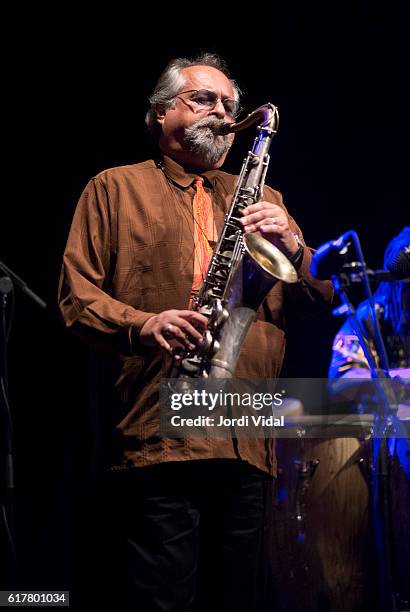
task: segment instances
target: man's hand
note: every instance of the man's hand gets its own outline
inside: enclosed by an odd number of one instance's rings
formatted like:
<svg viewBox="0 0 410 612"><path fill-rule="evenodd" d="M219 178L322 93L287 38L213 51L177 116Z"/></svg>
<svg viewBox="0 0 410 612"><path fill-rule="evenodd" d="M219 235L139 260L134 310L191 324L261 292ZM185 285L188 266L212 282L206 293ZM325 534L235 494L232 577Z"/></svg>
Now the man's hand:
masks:
<svg viewBox="0 0 410 612"><path fill-rule="evenodd" d="M278 205L265 201L261 201L249 206L243 212L243 218L240 222L243 224L245 233L260 231L263 237L267 239L281 250L286 256L290 257L298 251L299 246L294 235L290 229L288 217L285 211Z"/></svg>
<svg viewBox="0 0 410 612"><path fill-rule="evenodd" d="M202 336L207 324L207 318L199 313L191 310L167 310L148 319L143 326L140 332L140 342L145 346L152 347L159 346L171 354L173 353L173 349L167 340L175 340L178 346L182 346L188 349L193 350L202 340Z"/></svg>

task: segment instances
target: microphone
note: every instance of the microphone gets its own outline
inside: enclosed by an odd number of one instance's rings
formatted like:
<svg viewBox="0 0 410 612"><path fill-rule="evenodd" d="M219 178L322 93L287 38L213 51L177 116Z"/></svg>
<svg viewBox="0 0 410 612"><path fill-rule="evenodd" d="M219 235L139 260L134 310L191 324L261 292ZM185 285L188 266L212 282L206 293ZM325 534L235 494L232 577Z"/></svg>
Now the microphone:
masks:
<svg viewBox="0 0 410 612"><path fill-rule="evenodd" d="M403 280L410 277L410 244L401 247L401 249L392 257L390 259L387 263L387 267L393 277L397 280Z"/></svg>
<svg viewBox="0 0 410 612"><path fill-rule="evenodd" d="M351 232L347 232L336 240L330 241L325 243L318 248L313 255L310 268L311 275L320 280L325 280L331 278L331 276L343 266L347 249L351 239Z"/></svg>
<svg viewBox="0 0 410 612"><path fill-rule="evenodd" d="M383 269L378 269L374 270L366 266L364 270L363 267L359 262L352 262L352 263L343 265L342 270L349 278L351 283L355 283L362 282L365 273L367 275L369 282L377 283L382 282L396 282L396 278L388 271Z"/></svg>

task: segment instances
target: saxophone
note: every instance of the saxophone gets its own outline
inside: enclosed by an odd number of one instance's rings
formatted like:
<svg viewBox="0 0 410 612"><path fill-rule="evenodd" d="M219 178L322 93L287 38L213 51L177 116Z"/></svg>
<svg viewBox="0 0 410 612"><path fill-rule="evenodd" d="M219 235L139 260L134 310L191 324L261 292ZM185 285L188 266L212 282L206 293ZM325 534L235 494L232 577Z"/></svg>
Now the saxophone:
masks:
<svg viewBox="0 0 410 612"><path fill-rule="evenodd" d="M245 234L240 222L242 209L261 200L269 161L269 148L273 137L277 131L279 117L277 108L269 103L258 108L239 123L223 125L219 133L225 133L241 131L258 121L257 134L252 147L244 161L235 189L232 200L200 290L193 304L193 309L206 316L209 321L201 345L192 350L184 349L178 354L177 378L232 378L241 348L249 327L254 319L258 308L275 283L279 280L289 283L297 282L297 273L289 259L276 247L257 233Z"/></svg>

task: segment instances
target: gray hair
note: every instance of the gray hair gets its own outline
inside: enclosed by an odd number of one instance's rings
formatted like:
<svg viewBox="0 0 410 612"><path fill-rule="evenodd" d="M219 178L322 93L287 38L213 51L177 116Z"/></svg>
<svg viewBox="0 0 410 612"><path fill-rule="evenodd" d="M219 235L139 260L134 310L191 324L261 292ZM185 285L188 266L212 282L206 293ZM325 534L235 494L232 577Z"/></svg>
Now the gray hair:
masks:
<svg viewBox="0 0 410 612"><path fill-rule="evenodd" d="M185 58L177 58L170 61L159 78L152 94L149 98L150 107L145 118L145 122L150 133L155 136L158 135L159 129L156 112L159 109L165 110L173 105L176 97L186 83L186 80L181 71L184 68L200 65L213 67L223 73L230 81L233 88L235 100L239 102L240 96L242 92L236 82L230 78L230 74L226 62L216 54L210 53L203 53L193 59Z"/></svg>

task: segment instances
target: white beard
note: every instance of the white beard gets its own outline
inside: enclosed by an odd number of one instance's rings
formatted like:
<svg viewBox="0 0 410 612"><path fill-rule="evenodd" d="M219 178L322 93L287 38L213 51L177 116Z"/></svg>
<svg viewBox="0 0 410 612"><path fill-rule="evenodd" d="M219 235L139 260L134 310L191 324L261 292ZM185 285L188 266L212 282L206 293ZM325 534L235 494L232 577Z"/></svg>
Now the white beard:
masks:
<svg viewBox="0 0 410 612"><path fill-rule="evenodd" d="M228 151L232 143L232 139L227 135L219 135L214 133L213 128L218 128L225 122L215 117L205 117L184 130L184 142L188 150L200 157L208 164L212 166L219 161L224 154Z"/></svg>

